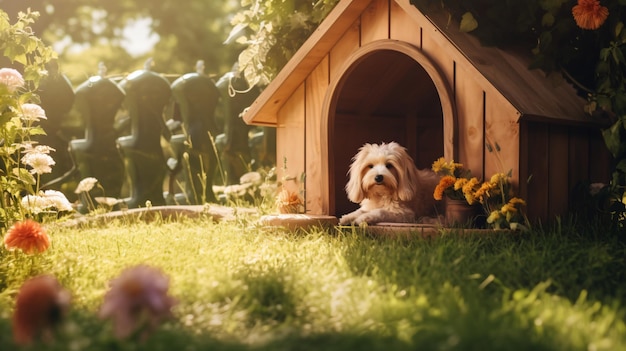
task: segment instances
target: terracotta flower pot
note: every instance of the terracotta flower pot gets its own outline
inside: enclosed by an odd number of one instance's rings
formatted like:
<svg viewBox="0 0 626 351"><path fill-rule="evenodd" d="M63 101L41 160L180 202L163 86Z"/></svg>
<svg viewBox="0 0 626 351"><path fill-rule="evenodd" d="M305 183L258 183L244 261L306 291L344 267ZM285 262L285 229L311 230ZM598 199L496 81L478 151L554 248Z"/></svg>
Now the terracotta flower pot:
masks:
<svg viewBox="0 0 626 351"><path fill-rule="evenodd" d="M478 204L470 205L464 200L458 200L446 198L445 213L446 223L450 226L454 226L475 227L477 219L482 213L482 207Z"/></svg>

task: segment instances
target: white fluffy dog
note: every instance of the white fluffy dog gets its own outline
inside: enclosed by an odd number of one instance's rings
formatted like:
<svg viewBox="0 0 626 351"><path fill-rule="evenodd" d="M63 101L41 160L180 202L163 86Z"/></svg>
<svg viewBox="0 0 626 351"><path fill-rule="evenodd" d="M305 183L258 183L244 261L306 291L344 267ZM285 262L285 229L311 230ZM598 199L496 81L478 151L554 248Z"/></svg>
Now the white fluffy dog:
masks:
<svg viewBox="0 0 626 351"><path fill-rule="evenodd" d="M364 223L372 224L382 222L411 222L424 221L424 217L432 217L437 215L436 202L433 197L433 192L439 180L438 176L430 170L419 170L405 148L394 142L377 144L364 144L353 158L349 171L349 180L345 187L349 200L360 205L359 209L351 213L343 215L340 220L341 225L355 224L360 225Z"/></svg>

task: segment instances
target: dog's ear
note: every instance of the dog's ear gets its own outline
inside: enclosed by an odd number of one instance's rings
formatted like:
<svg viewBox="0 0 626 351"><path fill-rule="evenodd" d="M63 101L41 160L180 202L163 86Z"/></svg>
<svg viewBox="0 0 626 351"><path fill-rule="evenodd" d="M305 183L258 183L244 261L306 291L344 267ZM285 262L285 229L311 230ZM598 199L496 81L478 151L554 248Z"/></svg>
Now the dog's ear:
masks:
<svg viewBox="0 0 626 351"><path fill-rule="evenodd" d="M345 187L346 192L349 200L355 203L359 203L364 200L365 194L362 188L362 169L365 156L368 151L366 150L367 144L358 150L360 151L353 157L351 165L348 173L349 179Z"/></svg>
<svg viewBox="0 0 626 351"><path fill-rule="evenodd" d="M404 148L401 152L401 157L399 158L401 169L399 173L398 186L398 198L403 201L408 201L412 200L417 192L417 189L419 185L419 180L418 171L413 160Z"/></svg>

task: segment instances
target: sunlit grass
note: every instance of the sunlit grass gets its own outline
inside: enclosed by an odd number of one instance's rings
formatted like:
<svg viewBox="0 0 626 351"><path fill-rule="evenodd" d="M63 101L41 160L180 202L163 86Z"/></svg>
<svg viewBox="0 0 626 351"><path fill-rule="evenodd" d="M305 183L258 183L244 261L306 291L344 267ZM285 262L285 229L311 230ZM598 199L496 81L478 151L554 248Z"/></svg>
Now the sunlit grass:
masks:
<svg viewBox="0 0 626 351"><path fill-rule="evenodd" d="M52 247L47 253L32 257L2 249L0 267L0 349L12 349L10 318L15 293L26 277L41 273L53 273L73 295L72 307L66 323L53 343L33 345L36 350L177 350L211 349L216 350L401 350L416 349L435 350L613 350L626 349L625 308L619 304L626 298L624 245L609 237L598 238L569 229L558 228L526 234L496 234L460 236L450 232L437 238L408 240L368 237L358 230L341 232L318 229L295 233L256 226L253 221L240 217L237 221L217 223L206 220L144 223L119 220L106 225L78 228L51 226ZM175 317L144 342L115 340L107 323L98 319L96 315L109 281L126 267L140 263L160 267L170 278L170 293L179 301L174 311Z"/></svg>

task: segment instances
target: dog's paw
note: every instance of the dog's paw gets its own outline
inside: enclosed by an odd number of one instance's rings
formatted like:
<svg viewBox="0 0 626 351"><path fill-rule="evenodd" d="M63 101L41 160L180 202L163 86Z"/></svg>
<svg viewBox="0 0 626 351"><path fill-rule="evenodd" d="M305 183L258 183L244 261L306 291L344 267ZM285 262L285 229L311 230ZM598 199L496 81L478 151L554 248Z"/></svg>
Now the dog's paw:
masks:
<svg viewBox="0 0 626 351"><path fill-rule="evenodd" d="M341 225L349 225L353 224L354 220L354 216L344 215L340 218L339 223Z"/></svg>

